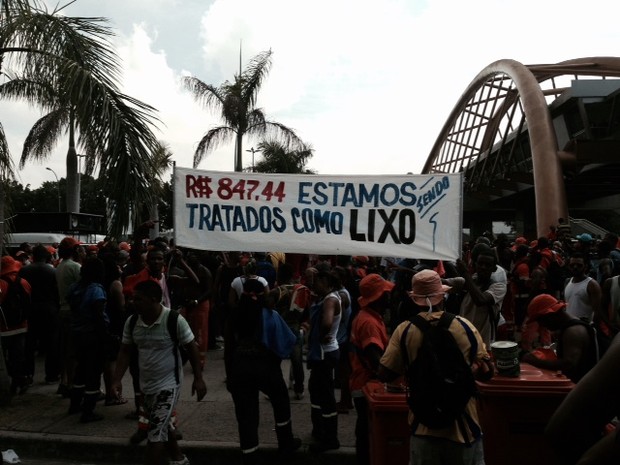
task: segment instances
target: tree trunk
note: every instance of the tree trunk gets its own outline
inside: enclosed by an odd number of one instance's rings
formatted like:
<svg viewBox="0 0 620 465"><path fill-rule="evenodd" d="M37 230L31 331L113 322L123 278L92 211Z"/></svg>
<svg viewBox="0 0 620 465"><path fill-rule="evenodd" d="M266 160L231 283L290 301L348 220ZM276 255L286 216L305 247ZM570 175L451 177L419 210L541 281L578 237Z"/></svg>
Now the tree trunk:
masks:
<svg viewBox="0 0 620 465"><path fill-rule="evenodd" d="M1 338L0 336L0 406L4 406L9 404L11 399L10 390L10 382L2 349ZM5 203L6 199L5 192L5 184L4 180L0 180L0 251L4 249L5 212Z"/></svg>
<svg viewBox="0 0 620 465"><path fill-rule="evenodd" d="M149 219L155 221L153 228L149 230L149 239L153 240L158 237L160 232L159 213L158 205L156 201L154 201L148 206L149 215Z"/></svg>
<svg viewBox="0 0 620 465"><path fill-rule="evenodd" d="M66 211L69 212L80 213L80 190L77 158L77 154L75 146L75 138L73 120L73 116L71 119L69 129L69 146L66 159Z"/></svg>
<svg viewBox="0 0 620 465"><path fill-rule="evenodd" d="M242 163L242 139L243 135L239 132L238 132L236 137L236 141L235 148L236 149L235 156L235 160L234 171L237 172L242 172L243 168Z"/></svg>

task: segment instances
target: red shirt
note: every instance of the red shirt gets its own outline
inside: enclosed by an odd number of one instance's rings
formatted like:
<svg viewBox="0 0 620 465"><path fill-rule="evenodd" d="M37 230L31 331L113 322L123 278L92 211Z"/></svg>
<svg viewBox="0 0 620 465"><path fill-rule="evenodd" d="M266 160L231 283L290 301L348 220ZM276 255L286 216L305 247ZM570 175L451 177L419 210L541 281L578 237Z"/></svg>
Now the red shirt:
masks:
<svg viewBox="0 0 620 465"><path fill-rule="evenodd" d="M27 332L28 325L26 319L20 324L15 326L7 327L3 318L0 318L0 332L4 336L8 336ZM4 279L0 279L0 304L3 303L6 297L9 284L5 280L15 281L18 272L9 273L1 276ZM25 279L19 278L24 289L30 296L31 293L31 286Z"/></svg>
<svg viewBox="0 0 620 465"><path fill-rule="evenodd" d="M351 392L358 391L374 376L369 363L365 358L363 354L364 349L373 344L375 345L383 352L387 346L388 338L385 324L381 315L368 307L363 307L353 321L351 331L350 341L353 347L349 355L351 363L352 371L349 380L350 388Z"/></svg>

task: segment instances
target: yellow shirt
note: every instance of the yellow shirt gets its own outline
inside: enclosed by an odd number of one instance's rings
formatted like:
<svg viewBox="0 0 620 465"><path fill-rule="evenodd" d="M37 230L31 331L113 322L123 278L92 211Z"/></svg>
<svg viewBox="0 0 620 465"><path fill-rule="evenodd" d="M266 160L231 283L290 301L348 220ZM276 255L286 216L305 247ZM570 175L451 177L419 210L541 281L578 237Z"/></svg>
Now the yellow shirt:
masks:
<svg viewBox="0 0 620 465"><path fill-rule="evenodd" d="M386 350L379 363L395 373L404 374L406 370L401 352L400 339L406 328L411 324L406 336L406 345L410 362L416 359L418 350L422 341L422 334L418 327L406 320L397 327L391 337ZM464 438L456 420L450 427L439 429L431 429L420 423L412 434L418 436L429 436L442 438L461 443L471 442L475 437L475 432L464 418L465 429L468 439ZM455 318L450 325L449 330L466 359L469 360L471 347L467 333L459 321ZM478 331L469 321L461 317L456 317L470 327L478 345L476 357L478 361L489 358L486 347ZM479 430L480 426L476 406L476 400L472 397L467 404L466 413ZM443 312L421 313L428 321L438 321ZM413 424L413 414L409 411L409 423Z"/></svg>

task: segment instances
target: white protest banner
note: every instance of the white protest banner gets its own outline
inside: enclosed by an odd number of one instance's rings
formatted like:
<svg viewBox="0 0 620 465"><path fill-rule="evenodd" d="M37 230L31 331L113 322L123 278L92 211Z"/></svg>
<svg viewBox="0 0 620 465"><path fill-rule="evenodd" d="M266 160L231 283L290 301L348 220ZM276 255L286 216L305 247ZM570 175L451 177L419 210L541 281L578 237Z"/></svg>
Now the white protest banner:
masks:
<svg viewBox="0 0 620 465"><path fill-rule="evenodd" d="M360 255L453 260L460 256L462 209L462 182L460 174L355 176L336 176L215 172L175 167L174 176L175 241L178 246L214 251L271 251L334 255Z"/></svg>

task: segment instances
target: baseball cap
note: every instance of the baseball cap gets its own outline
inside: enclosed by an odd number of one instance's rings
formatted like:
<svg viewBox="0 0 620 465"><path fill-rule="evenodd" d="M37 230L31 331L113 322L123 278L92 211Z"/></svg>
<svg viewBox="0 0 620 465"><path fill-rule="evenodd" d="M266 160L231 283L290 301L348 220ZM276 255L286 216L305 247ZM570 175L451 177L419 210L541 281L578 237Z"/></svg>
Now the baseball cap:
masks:
<svg viewBox="0 0 620 465"><path fill-rule="evenodd" d="M408 294L416 304L423 307L431 307L440 303L444 298L445 293L452 288L449 286L442 284L439 274L433 270L421 270L412 277L412 291Z"/></svg>
<svg viewBox="0 0 620 465"><path fill-rule="evenodd" d="M368 305L377 300L386 292L390 292L394 287L394 283L383 279L380 275L373 273L366 275L360 282L359 287L360 296L358 300L360 307L368 306Z"/></svg>
<svg viewBox="0 0 620 465"><path fill-rule="evenodd" d="M61 240L60 245L59 243L59 248L69 249L74 247L75 246L81 244L78 240L73 237L69 236L67 236Z"/></svg>
<svg viewBox="0 0 620 465"><path fill-rule="evenodd" d="M583 233L581 234L576 236L576 239L582 242L591 242L593 241L593 237L588 233Z"/></svg>
<svg viewBox="0 0 620 465"><path fill-rule="evenodd" d="M532 299L527 308L527 315L529 320L534 321L540 317L548 314L557 312L566 307L566 303L557 299L549 294L540 294Z"/></svg>
<svg viewBox="0 0 620 465"><path fill-rule="evenodd" d="M1 269L0 274L3 275L19 271L22 266L21 262L8 255L1 257L0 264Z"/></svg>

